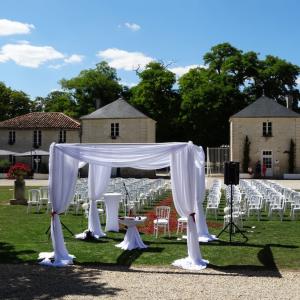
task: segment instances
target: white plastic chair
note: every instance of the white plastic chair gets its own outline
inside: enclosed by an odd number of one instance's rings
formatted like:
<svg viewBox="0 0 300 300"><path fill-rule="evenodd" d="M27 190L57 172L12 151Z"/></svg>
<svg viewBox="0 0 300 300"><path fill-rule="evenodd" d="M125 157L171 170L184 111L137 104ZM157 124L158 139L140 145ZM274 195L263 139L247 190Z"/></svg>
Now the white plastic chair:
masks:
<svg viewBox="0 0 300 300"><path fill-rule="evenodd" d="M279 214L281 222L283 218L284 208L283 196L278 194L279 195L273 195L272 200L269 207L269 218L272 219L272 216L273 212L277 212Z"/></svg>
<svg viewBox="0 0 300 300"><path fill-rule="evenodd" d="M300 195L299 197L298 195L294 197L294 201L291 205L291 213L290 211L291 219L294 220L295 220L295 213L300 213Z"/></svg>
<svg viewBox="0 0 300 300"><path fill-rule="evenodd" d="M248 217L250 216L251 212L257 213L258 221L260 221L260 217L262 202L262 197L261 197L258 195L253 195L248 202Z"/></svg>
<svg viewBox="0 0 300 300"><path fill-rule="evenodd" d="M156 219L153 220L154 228L154 233L157 239L158 235L159 227L165 228L164 229L164 233L165 235L167 230L168 232L169 238L170 236L169 222L170 214L170 207L166 206L157 206L155 210L156 214Z"/></svg>
<svg viewBox="0 0 300 300"><path fill-rule="evenodd" d="M28 190L28 199L27 204L28 204L27 208L27 212L28 214L32 206L35 206L36 208L36 212L39 212L40 210L41 205L40 198L40 190L38 189L32 189Z"/></svg>

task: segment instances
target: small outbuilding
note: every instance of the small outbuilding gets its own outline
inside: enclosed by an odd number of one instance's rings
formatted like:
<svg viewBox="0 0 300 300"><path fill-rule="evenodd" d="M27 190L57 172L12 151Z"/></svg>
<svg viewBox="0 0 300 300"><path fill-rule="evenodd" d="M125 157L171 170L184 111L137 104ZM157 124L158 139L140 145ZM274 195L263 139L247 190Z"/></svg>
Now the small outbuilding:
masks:
<svg viewBox="0 0 300 300"><path fill-rule="evenodd" d="M290 146L292 140L295 146L294 157L295 173L300 173L300 156L297 149L300 145L300 115L289 108L289 104L285 107L274 100L265 96L262 96L241 111L230 117L230 159L234 161L240 161L242 166L244 155L245 140L247 136L250 143L249 157L250 161L249 165L254 171L259 160L262 170L264 166L265 177L282 177L284 173L289 173Z"/></svg>

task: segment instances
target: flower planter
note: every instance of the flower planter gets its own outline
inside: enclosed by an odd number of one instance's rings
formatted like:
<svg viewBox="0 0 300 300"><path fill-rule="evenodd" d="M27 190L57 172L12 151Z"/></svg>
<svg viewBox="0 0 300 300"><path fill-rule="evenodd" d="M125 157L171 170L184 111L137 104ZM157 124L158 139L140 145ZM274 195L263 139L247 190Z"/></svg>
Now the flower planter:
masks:
<svg viewBox="0 0 300 300"><path fill-rule="evenodd" d="M287 173L283 174L283 179L289 179L293 180L300 179L300 174L292 174Z"/></svg>

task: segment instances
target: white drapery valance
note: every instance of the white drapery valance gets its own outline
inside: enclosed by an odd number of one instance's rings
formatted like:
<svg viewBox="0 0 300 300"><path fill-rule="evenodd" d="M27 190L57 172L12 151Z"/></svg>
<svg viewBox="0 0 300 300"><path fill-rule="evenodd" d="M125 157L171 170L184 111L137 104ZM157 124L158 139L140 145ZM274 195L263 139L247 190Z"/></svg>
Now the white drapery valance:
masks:
<svg viewBox="0 0 300 300"><path fill-rule="evenodd" d="M180 216L188 218L188 232L187 237L188 257L174 262L174 265L186 268L197 269L205 268L207 261L202 259L199 246L197 228L195 221L195 215L199 210L199 202L202 206L205 193L204 176L204 153L201 147L196 146L191 142L187 143L130 144L52 144L50 148L49 169L49 197L52 204L51 234L54 251L54 265L62 265L72 263L72 257L65 248L59 216L60 213L64 212L74 193L79 162L88 162L94 174L89 177L89 193L91 205L104 190L108 183L111 167L130 167L140 169L158 169L170 166L173 198L176 210ZM89 224L89 229L95 230L99 224ZM101 178L96 178L98 173L102 174Z"/></svg>

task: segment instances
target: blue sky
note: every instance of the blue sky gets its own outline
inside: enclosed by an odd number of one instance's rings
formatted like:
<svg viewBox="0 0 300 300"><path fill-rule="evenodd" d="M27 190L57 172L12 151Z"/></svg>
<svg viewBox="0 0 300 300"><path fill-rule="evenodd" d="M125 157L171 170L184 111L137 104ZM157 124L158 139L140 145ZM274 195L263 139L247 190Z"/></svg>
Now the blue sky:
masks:
<svg viewBox="0 0 300 300"><path fill-rule="evenodd" d="M152 59L158 59L166 62L173 62L170 67L179 76L192 66L203 64L202 57L213 46L219 43L227 42L244 51L253 50L260 53L262 58L268 54L276 55L300 66L300 41L299 36L300 0L254 0L250 1L232 0L153 0L149 1L135 0L42 0L0 0L0 80L14 89L25 91L30 97L43 96L60 87L58 81L63 78L67 79L77 75L81 70L94 67L96 63L104 59L116 68L121 81L129 85L136 84L138 80L133 69L144 65Z"/></svg>

